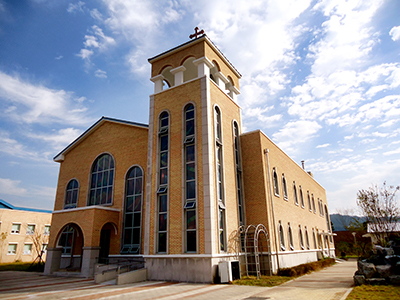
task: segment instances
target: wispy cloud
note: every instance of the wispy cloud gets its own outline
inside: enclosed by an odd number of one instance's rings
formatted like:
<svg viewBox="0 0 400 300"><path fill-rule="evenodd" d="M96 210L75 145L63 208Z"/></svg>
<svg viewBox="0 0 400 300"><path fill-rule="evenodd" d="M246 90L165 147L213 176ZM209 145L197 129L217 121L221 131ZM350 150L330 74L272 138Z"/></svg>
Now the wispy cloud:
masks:
<svg viewBox="0 0 400 300"><path fill-rule="evenodd" d="M99 78L103 78L103 79L107 78L107 74L106 71L104 71L99 69L95 71L95 76Z"/></svg>
<svg viewBox="0 0 400 300"><path fill-rule="evenodd" d="M27 191L27 189L19 186L21 182L22 181L17 180L13 180L5 178L0 178L0 193L2 194L11 195L22 196L26 195Z"/></svg>
<svg viewBox="0 0 400 300"><path fill-rule="evenodd" d="M57 90L46 87L40 84L36 85L20 78L16 75L12 76L0 71L0 98L8 104L8 109L0 115L4 118L10 118L17 122L30 124L37 123L52 123L52 122L65 124L86 125L91 121L86 115L87 108L80 103L75 102L76 98L73 93L62 90Z"/></svg>
<svg viewBox="0 0 400 300"><path fill-rule="evenodd" d="M84 12L83 9L83 8L85 5L85 3L81 1L76 2L78 3L69 3L67 10L67 12L71 13L80 12Z"/></svg>

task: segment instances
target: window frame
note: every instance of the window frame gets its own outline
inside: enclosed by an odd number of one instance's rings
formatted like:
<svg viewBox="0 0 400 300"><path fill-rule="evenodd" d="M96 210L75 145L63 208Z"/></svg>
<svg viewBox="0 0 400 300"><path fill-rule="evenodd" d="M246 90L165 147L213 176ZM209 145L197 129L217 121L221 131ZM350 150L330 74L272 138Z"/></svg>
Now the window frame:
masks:
<svg viewBox="0 0 400 300"><path fill-rule="evenodd" d="M64 205L63 209L72 209L77 207L78 205L79 191L80 187L79 182L76 178L71 178L73 179L69 180L66 186L64 196ZM67 201L69 193L71 194L71 203L67 204ZM69 188L69 185L76 182L77 186L77 187L71 186L73 187ZM75 202L73 202L74 198L73 199L74 195L76 196Z"/></svg>
<svg viewBox="0 0 400 300"><path fill-rule="evenodd" d="M273 184L274 194L276 197L280 197L279 186L278 178L276 168L274 167L272 171Z"/></svg>
<svg viewBox="0 0 400 300"><path fill-rule="evenodd" d="M51 225L45 224L43 233L45 236L50 235ZM48 228L49 228L47 232L46 229Z"/></svg>
<svg viewBox="0 0 400 300"><path fill-rule="evenodd" d="M15 255L17 254L18 244L19 243L13 242L9 242L8 244L7 251L7 255ZM11 245L15 247L14 248L13 252L10 253L10 247Z"/></svg>
<svg viewBox="0 0 400 300"><path fill-rule="evenodd" d="M288 237L289 249L293 251L294 249L295 251L293 240L293 233L291 227L290 222L288 222Z"/></svg>
<svg viewBox="0 0 400 300"><path fill-rule="evenodd" d="M299 202L298 197L296 185L295 181L293 181L293 190L294 198L295 202L294 202L296 206L299 206Z"/></svg>
<svg viewBox="0 0 400 300"><path fill-rule="evenodd" d="M182 219L184 223L183 226L184 231L183 238L183 251L186 253L198 253L198 216L197 201L198 197L197 162L196 123L196 106L191 102L184 105L183 110L182 124L183 134L182 156L183 162L183 177L182 179L184 183L183 190L183 217ZM194 195L189 195L189 185L193 186L194 182ZM190 161L189 151L189 147L193 149L193 159ZM191 165L193 169L191 178L188 175L188 171ZM189 131L188 125L192 124L193 128L192 133Z"/></svg>
<svg viewBox="0 0 400 300"><path fill-rule="evenodd" d="M299 225L299 235L300 249L303 250L305 249L303 235L301 225Z"/></svg>
<svg viewBox="0 0 400 300"><path fill-rule="evenodd" d="M281 251L286 251L285 239L284 234L284 229L282 224L280 220L278 226L279 239L280 243L280 247Z"/></svg>
<svg viewBox="0 0 400 300"><path fill-rule="evenodd" d="M32 245L34 244L30 243L24 243L23 253L21 254L26 255L32 255ZM27 246L30 246L28 251L25 250L26 245Z"/></svg>
<svg viewBox="0 0 400 300"><path fill-rule="evenodd" d="M305 232L306 244L307 250L310 250L310 246L308 232L307 226L305 226Z"/></svg>
<svg viewBox="0 0 400 300"><path fill-rule="evenodd" d="M156 239L155 252L158 254L168 254L169 244L169 189L170 155L171 144L170 143L170 137L171 115L169 111L163 109L158 116L158 135L157 142L158 140L157 151L157 176L156 178L158 187L155 199L156 199L156 224L155 229ZM162 139L166 138L166 149L163 148ZM164 155L166 160L163 166L161 164ZM161 174L162 169L165 175L164 179ZM165 243L160 243L163 242L165 238Z"/></svg>
<svg viewBox="0 0 400 300"><path fill-rule="evenodd" d="M15 235L17 235L21 233L21 223L17 223L13 222L12 225L11 229L10 234ZM18 229L13 229L14 225L18 226Z"/></svg>
<svg viewBox="0 0 400 300"><path fill-rule="evenodd" d="M115 159L111 153L105 152L97 156L93 162L91 167L89 184L88 193L87 206L112 206L113 204L114 191L115 179L115 165L116 167ZM104 157L109 157L109 168L100 167L103 169L94 171L97 166L98 162ZM108 184L103 184L104 180L104 174L107 174L107 180ZM101 186L98 185L98 177L101 173ZM91 201L92 197L92 192L94 193L93 198L94 198L94 202ZM105 203L103 203L104 192L106 193L105 196ZM112 174L112 181L110 184L110 174ZM96 183L93 182L94 174L96 179ZM111 200L108 203L108 198ZM106 191L102 190L106 188ZM98 199L99 203L96 203Z"/></svg>
<svg viewBox="0 0 400 300"><path fill-rule="evenodd" d="M142 237L143 212L144 186L145 176L143 168L139 165L132 165L128 170L125 176L124 198L123 207L123 218L122 235L120 253L123 254L133 254L133 255L141 253ZM125 244L126 234L130 229L130 236L131 244ZM134 243L134 235L135 231L139 233L138 239L139 243ZM139 196L140 202L140 209L136 211L136 201ZM127 212L128 203L131 203L132 207L132 211ZM137 190L136 185L139 181L140 185L139 192ZM139 225L134 225L137 224L134 218L139 218ZM126 226L127 224L127 219L130 219L130 226ZM131 186L132 188L132 193L127 193ZM131 178L130 175L133 171L134 173ZM127 199L131 197L131 202ZM139 169L140 174L136 173ZM131 217L127 218L129 214Z"/></svg>
<svg viewBox="0 0 400 300"><path fill-rule="evenodd" d="M283 198L284 200L288 201L288 195L287 184L286 180L285 175L286 174L282 173L282 182Z"/></svg>
<svg viewBox="0 0 400 300"><path fill-rule="evenodd" d="M36 224L33 224L29 223L27 224L26 235L34 235L36 228ZM33 227L33 230L29 230L30 227Z"/></svg>
<svg viewBox="0 0 400 300"><path fill-rule="evenodd" d="M234 147L234 158L235 162L236 180L237 200L238 214L239 226L244 225L245 223L245 210L244 206L243 185L242 171L241 160L240 135L239 126L235 119L232 123Z"/></svg>

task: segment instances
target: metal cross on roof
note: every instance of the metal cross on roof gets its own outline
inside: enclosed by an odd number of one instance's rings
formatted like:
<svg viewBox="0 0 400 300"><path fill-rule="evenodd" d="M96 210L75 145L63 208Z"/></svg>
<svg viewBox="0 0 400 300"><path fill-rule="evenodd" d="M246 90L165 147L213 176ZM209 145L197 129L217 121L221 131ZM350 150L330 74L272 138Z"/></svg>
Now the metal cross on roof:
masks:
<svg viewBox="0 0 400 300"><path fill-rule="evenodd" d="M204 34L204 30L203 29L199 31L198 32L199 28L197 27L195 27L195 33L190 35L189 38L192 39L195 37L197 40L198 36L199 36L203 34Z"/></svg>

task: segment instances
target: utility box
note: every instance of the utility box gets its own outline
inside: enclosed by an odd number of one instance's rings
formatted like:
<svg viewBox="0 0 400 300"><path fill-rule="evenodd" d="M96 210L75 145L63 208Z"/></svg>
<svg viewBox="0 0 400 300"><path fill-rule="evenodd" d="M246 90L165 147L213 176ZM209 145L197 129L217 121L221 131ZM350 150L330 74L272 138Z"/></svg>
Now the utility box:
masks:
<svg viewBox="0 0 400 300"><path fill-rule="evenodd" d="M240 279L241 278L240 273L240 266L239 261L221 261L223 262L219 262L218 266L221 283L228 283L234 280Z"/></svg>

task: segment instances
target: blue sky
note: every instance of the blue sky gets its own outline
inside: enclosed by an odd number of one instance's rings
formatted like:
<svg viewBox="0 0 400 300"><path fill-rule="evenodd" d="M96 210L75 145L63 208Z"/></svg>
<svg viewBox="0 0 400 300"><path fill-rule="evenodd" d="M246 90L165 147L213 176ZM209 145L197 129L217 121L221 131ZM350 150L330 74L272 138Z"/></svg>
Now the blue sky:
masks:
<svg viewBox="0 0 400 300"><path fill-rule="evenodd" d="M243 132L260 128L298 163L304 159L306 169L313 172L315 178L326 190L331 213L354 208L357 191L384 182L400 185L400 2L395 0L330 1L292 0L267 1L205 0L193 1L113 0L91 1L35 0L0 0L0 198L17 206L53 209L59 165L51 159L101 116L148 123L148 97L153 91L147 59L187 41L195 26L204 29L206 33L242 74L238 102L243 110Z"/></svg>

